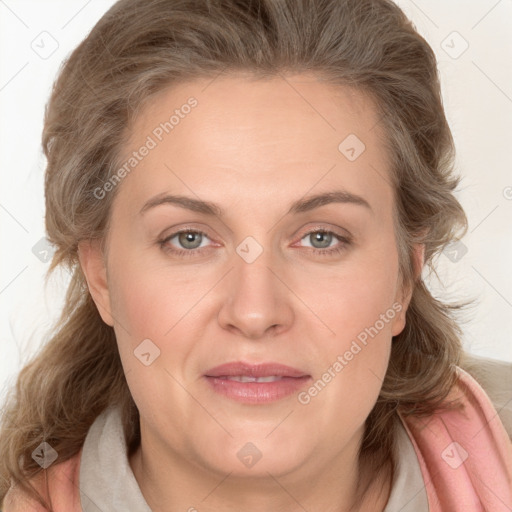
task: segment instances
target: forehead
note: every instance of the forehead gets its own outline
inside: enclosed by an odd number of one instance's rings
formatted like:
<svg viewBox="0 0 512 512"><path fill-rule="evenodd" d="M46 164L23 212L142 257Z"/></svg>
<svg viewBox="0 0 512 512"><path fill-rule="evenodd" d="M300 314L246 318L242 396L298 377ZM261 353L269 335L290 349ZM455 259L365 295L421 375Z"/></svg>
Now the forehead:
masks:
<svg viewBox="0 0 512 512"><path fill-rule="evenodd" d="M143 135L153 132L159 123L168 122L175 113L171 129L174 139L194 133L194 139L199 140L207 138L212 144L220 140L224 143L229 142L235 147L236 143L244 140L244 135L255 136L250 132L256 125L262 140L272 135L280 134L274 144L291 144L293 135L306 135L313 140L328 138L325 142L331 146L350 131L357 132L370 143L379 132L372 133L378 122L377 112L372 99L361 91L345 86L331 84L312 74L305 74L259 79L241 73L216 78L203 78L170 86L162 90L147 101L132 126L130 142L135 142ZM190 109L186 103L193 97L197 105Z"/></svg>
<svg viewBox="0 0 512 512"><path fill-rule="evenodd" d="M145 146L152 146L137 162L123 186L134 201L177 189L219 202L226 202L229 191L236 190L241 201L243 194L261 197L271 188L273 197L278 201L287 190L292 196L303 195L312 188L322 189L342 185L354 193L373 196L390 194L389 181L386 177L387 160L378 125L378 115L374 104L368 96L351 88L330 84L310 74L283 76L263 80L240 74L185 82L162 90L143 107L132 125L129 140L123 149L121 161L126 162L134 152Z"/></svg>

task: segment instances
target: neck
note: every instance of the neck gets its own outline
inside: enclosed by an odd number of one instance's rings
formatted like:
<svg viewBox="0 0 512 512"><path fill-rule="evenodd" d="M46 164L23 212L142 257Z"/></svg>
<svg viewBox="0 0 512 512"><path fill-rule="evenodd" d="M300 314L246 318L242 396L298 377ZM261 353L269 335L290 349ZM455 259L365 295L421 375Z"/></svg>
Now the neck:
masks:
<svg viewBox="0 0 512 512"><path fill-rule="evenodd" d="M233 473L222 474L207 470L176 453L141 444L133 454L129 461L144 498L153 512L168 512L178 510L193 512L234 512L242 509L247 512L266 510L289 512L319 511L326 512L357 512L364 511L383 512L391 492L391 475L385 472L375 476L370 487L360 502L353 504L357 482L357 457L359 441L342 453L335 456L322 467L306 464L286 475L273 475L267 471L256 476L240 476ZM354 464L346 464L349 457Z"/></svg>

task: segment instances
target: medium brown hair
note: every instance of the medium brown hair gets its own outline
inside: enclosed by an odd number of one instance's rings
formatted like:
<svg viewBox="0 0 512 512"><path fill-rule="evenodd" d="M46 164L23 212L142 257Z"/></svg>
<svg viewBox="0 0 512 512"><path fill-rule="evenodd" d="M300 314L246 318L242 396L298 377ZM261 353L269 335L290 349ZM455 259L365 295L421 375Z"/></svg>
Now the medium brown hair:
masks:
<svg viewBox="0 0 512 512"><path fill-rule="evenodd" d="M44 439L58 452L58 463L77 454L93 421L109 404L120 404L130 454L139 443L139 416L124 376L113 329L102 321L77 261L78 241L93 238L104 239L115 192L98 201L93 191L104 184L120 165L120 155L138 113L147 100L176 83L233 72L247 72L262 79L288 73L310 72L331 83L360 91L373 101L379 117L378 127L390 157L389 177L394 189L395 227L402 283L414 287L404 330L393 339L390 363L377 403L367 419L359 458L360 496L377 473L393 469L393 450L398 414L428 415L441 406L456 379L454 369L461 357L460 330L453 313L460 305L442 303L431 295L421 276L413 277L412 244L425 243L425 264L433 269L433 258L468 225L464 212L453 193L460 179L453 175L454 143L444 112L435 55L398 6L389 0L119 0L101 19L61 67L46 109L42 142L47 161L45 183L47 239L57 248L45 279L59 266L70 270L71 278L62 314L39 353L21 371L4 407L0 435L0 500L13 482L51 510L51 506L30 485L29 479L42 471L30 454Z"/></svg>

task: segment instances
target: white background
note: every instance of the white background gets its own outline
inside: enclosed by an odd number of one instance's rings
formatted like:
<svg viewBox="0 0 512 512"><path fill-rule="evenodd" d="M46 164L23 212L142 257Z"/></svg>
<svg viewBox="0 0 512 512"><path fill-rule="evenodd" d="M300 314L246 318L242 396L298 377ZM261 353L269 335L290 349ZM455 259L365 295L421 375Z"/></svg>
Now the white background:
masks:
<svg viewBox="0 0 512 512"><path fill-rule="evenodd" d="M458 197L469 217L469 233L463 240L467 253L442 254L436 262L441 281L429 279L431 288L442 300L476 299L475 305L463 315L464 344L467 350L475 354L512 362L512 235L512 0L399 0L398 3L433 48L438 58L445 107L457 148L457 170L463 177ZM68 275L57 272L45 291L43 279L48 264L37 258L32 249L44 236L44 202L43 183L45 164L40 145L44 107L60 64L114 2L110 0L44 0L0 0L0 156L1 168L0 205L0 348L0 399L28 357L39 347L61 306ZM460 56L465 44L470 45Z"/></svg>

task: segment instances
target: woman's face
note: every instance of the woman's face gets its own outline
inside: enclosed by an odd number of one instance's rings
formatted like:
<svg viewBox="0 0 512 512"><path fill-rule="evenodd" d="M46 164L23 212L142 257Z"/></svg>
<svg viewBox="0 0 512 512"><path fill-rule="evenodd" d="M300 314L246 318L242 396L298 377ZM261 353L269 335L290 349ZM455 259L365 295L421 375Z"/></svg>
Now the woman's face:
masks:
<svg viewBox="0 0 512 512"><path fill-rule="evenodd" d="M409 294L403 296L398 281L398 256L393 225L393 195L376 113L367 98L346 88L336 88L305 74L259 81L232 74L228 77L183 83L159 94L141 111L124 152L125 172L119 171L120 182L95 190L99 202L117 187L107 242L108 254L105 273L96 247L80 253L90 288L103 320L114 327L126 379L141 416L142 446L146 452L224 475L283 475L318 469L345 453L356 454L366 420L377 399L388 364L392 337L402 331ZM216 370L229 362L243 365ZM331 200L310 198L332 193Z"/></svg>

